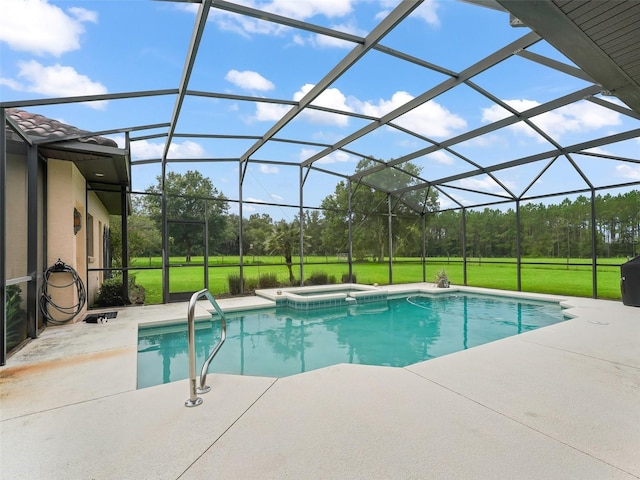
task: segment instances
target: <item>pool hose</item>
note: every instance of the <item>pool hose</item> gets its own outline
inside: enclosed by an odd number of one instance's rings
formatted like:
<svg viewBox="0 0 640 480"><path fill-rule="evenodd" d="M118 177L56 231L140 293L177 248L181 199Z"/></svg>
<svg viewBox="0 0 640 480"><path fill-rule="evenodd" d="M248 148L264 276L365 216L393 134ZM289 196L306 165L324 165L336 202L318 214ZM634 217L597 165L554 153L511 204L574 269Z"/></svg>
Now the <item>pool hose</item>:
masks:
<svg viewBox="0 0 640 480"><path fill-rule="evenodd" d="M86 291L82 280L75 269L58 259L56 263L45 271L42 290L42 294L40 298L40 309L47 323L54 325L60 325L68 322L77 316L82 310L86 302ZM61 306L56 304L48 293L50 288L69 288L74 286L77 292L78 300L76 304L69 306ZM49 281L50 275L60 273L66 273L71 274L72 280L70 283L62 285L51 284ZM63 316L61 318L54 318L51 312L54 310Z"/></svg>

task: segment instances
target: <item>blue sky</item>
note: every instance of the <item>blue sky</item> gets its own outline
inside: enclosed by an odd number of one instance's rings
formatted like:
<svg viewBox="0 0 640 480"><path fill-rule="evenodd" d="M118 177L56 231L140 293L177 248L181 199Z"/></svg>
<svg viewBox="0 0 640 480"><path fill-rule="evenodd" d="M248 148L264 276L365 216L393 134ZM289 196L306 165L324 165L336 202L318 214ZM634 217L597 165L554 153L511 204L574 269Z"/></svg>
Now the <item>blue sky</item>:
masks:
<svg viewBox="0 0 640 480"><path fill-rule="evenodd" d="M156 1L13 0L4 2L0 22L0 102L176 88L180 82L198 5ZM351 43L213 9L209 17L189 86L190 90L297 101L354 47ZM510 28L507 14L456 0L427 0L380 43L454 72L459 72L528 32L527 28ZM371 51L315 100L315 104L379 118L447 79L447 75L406 62L377 51ZM396 124L439 142L504 118L508 112L470 87L462 84L396 119ZM299 163L320 151L323 147L270 141L250 158L293 164L289 166L272 164L250 165L243 186L243 198L259 204L245 206L245 214L265 212L291 220L296 209L261 206L259 202L298 204ZM588 86L587 82L516 56L472 78L473 82L520 112ZM233 135L263 135L290 106L285 105L187 96L175 133L211 133ZM23 108L87 130L99 131L168 122L176 99L173 94L158 97ZM364 37L398 4L398 0L247 0L239 3ZM211 178L215 186L231 199L238 199L238 163L233 161L253 145L254 140L207 139L178 137L172 143L169 157L187 160L167 165L170 172L197 169ZM531 119L557 143L570 145L640 127L640 121L588 101L580 101L558 110ZM453 146L456 151L482 167L553 149L551 144L528 126L519 123ZM318 161L317 166L347 175L353 173L360 154L390 161L431 145L426 141L393 128L381 127L345 147L356 154L338 151ZM309 110L301 114L279 132L276 137L329 144L369 124L368 120ZM573 159L596 186L640 181L640 165L578 154ZM533 195L582 188L586 185L567 160L560 158L528 192ZM474 169L461 158L441 151L412 161L421 167L423 179L438 179ZM445 189L465 205L491 200L491 193L505 192L485 174L452 183L452 187L485 191L487 196L449 187ZM522 192L549 162L545 161L497 172L496 178L517 195ZM304 205L314 206L333 191L340 178L312 171L304 186ZM160 158L164 145L162 137L132 142L133 162ZM638 138L597 148L592 153L635 159L640 158ZM160 172L160 164L146 164L133 167L133 189L145 190ZM568 60L543 41L528 50L570 64ZM135 137L167 132L166 127L131 134ZM201 158L229 159L213 163L187 161ZM443 208L454 205L446 196L440 195ZM614 97L598 97L622 105ZM123 146L124 135L113 136Z"/></svg>

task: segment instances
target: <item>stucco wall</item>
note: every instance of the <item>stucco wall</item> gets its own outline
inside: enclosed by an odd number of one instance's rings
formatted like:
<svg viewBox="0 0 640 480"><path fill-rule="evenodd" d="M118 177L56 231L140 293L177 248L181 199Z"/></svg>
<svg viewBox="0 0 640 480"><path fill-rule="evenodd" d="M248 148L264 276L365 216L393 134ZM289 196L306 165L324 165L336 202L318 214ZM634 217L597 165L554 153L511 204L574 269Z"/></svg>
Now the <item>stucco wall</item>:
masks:
<svg viewBox="0 0 640 480"><path fill-rule="evenodd" d="M86 180L72 162L48 158L47 167L47 222L46 267L50 267L60 260L74 269L82 281L87 291L87 301L84 308L72 321L83 320L86 308L93 303L104 276L101 272L91 272L91 276L87 279L87 264L91 268L103 268L103 228L109 226L109 215L108 211L94 192L86 192ZM6 207L7 215L7 232L5 240L7 251L6 259L7 279L13 279L27 276L27 201L26 156L9 153L7 157ZM56 320L65 320L73 313L78 302L77 290L73 286L63 287L73 282L72 274L66 273L52 273L48 280L47 294L51 296L52 302L64 308L64 312L58 312L51 306L48 313ZM93 255L87 259L87 211L89 212L93 226ZM81 229L74 235L74 207L81 215ZM39 248L44 247L39 239ZM23 304L26 298L23 291Z"/></svg>
<svg viewBox="0 0 640 480"><path fill-rule="evenodd" d="M88 213L92 216L87 219L87 224L90 220L93 225L93 237L92 242L87 241L87 246L89 250L87 257L88 261L88 268L93 269L104 268L103 259L103 228L109 226L109 213L105 207L94 192L88 192L87 198L88 202ZM91 271L88 272L87 289L88 304L92 305L96 298L98 289L102 283L104 276L103 272ZM89 225L86 225L85 234L89 233ZM92 256L90 245L92 243Z"/></svg>
<svg viewBox="0 0 640 480"><path fill-rule="evenodd" d="M86 182L84 178L72 162L49 159L47 185L48 192L47 209L47 265L51 266L59 259L73 268L86 286L87 282L86 273L86 226L84 221L86 214ZM72 307L79 303L76 288L48 288L48 293L56 304L62 307ZM56 273L49 276L49 284L54 285L66 285L72 281L71 275L66 273ZM74 207L80 212L82 219L82 229L74 235ZM54 319L63 319L70 315L60 314L51 308L50 313ZM74 318L74 321L82 320L86 304L84 310Z"/></svg>

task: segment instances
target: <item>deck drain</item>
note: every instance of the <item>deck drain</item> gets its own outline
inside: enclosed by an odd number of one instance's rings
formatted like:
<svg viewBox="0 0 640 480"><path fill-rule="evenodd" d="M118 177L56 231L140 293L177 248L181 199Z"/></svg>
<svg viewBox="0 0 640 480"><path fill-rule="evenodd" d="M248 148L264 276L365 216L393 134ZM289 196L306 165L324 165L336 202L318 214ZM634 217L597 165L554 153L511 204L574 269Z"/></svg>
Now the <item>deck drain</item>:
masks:
<svg viewBox="0 0 640 480"><path fill-rule="evenodd" d="M609 325L609 322L593 320L591 320L588 322L597 325Z"/></svg>

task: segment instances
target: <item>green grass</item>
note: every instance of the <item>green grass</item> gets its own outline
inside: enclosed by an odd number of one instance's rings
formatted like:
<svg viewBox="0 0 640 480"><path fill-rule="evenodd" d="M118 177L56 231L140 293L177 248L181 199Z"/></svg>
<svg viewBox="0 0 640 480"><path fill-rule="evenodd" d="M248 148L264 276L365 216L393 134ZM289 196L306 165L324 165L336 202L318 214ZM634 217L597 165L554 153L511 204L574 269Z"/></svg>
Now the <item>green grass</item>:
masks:
<svg viewBox="0 0 640 480"><path fill-rule="evenodd" d="M585 265L567 265L566 259L537 258L527 258L522 260L521 278L523 291L588 297L592 297L591 259L571 259L571 263ZM494 259L467 259L467 285L508 290L517 290L517 281L515 259L506 258ZM162 295L161 258L136 258L132 263L132 267L159 267L155 269L131 270L136 276L136 283L146 288L146 304L161 303ZM624 258L598 259L597 277L598 297L608 299L620 299L620 264L626 262ZM228 275L239 273L238 256L209 257L209 289L215 295L228 294ZM245 256L244 260L253 264L244 266L244 277L258 279L259 275L273 271L281 284L288 284L288 270L281 257L259 257ZM204 287L204 268L200 266L171 267L170 278L170 292L196 291ZM306 279L313 273L326 273L329 277L334 276L340 282L342 275L348 273L348 262L336 257L315 256L305 258L304 275ZM384 285L389 283L389 263L355 262L352 267L358 283ZM426 281L432 282L437 272L444 267L453 285L462 285L464 281L461 258L427 258ZM393 284L419 282L423 281L422 264L418 258L393 258ZM294 257L293 271L297 281L299 277L299 259ZM173 258L171 264L184 262L184 258ZM202 258L193 257L192 264L202 263Z"/></svg>

